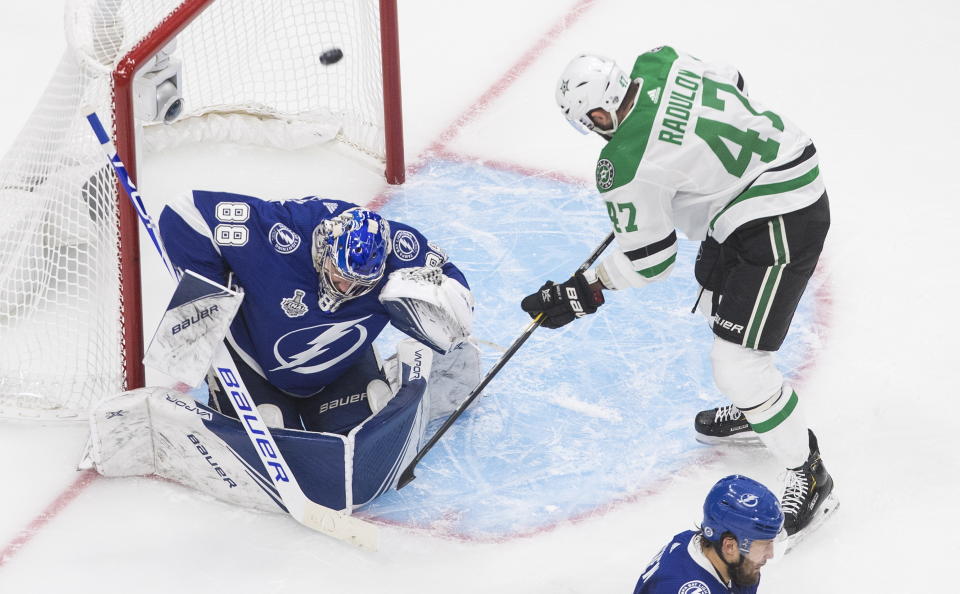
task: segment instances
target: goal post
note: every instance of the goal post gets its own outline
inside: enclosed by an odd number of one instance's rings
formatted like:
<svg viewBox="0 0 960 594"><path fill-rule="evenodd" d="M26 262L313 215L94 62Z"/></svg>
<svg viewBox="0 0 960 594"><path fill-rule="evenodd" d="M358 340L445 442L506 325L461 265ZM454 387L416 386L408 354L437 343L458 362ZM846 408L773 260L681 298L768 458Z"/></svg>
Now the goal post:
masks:
<svg viewBox="0 0 960 594"><path fill-rule="evenodd" d="M137 158L146 148L209 139L289 147L335 142L381 164L388 184L404 183L404 165L396 0L67 0L65 22L68 50L30 119L0 163L0 353L0 417L83 418L91 401L144 384L138 216L121 192L83 116L95 109L112 129L117 150L136 183Z"/></svg>

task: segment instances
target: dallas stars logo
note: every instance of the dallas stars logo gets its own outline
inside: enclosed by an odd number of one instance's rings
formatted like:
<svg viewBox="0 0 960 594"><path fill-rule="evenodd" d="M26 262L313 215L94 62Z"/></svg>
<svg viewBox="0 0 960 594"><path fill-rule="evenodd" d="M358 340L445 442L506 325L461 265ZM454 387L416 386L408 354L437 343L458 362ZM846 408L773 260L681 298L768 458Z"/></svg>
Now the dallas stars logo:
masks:
<svg viewBox="0 0 960 594"><path fill-rule="evenodd" d="M569 80L563 80L561 83L560 87L560 91L562 95L565 95L569 90Z"/></svg>
<svg viewBox="0 0 960 594"><path fill-rule="evenodd" d="M609 160L604 158L598 162L596 170L596 182L599 189L603 190L607 190L611 188L614 182L615 169L613 163Z"/></svg>

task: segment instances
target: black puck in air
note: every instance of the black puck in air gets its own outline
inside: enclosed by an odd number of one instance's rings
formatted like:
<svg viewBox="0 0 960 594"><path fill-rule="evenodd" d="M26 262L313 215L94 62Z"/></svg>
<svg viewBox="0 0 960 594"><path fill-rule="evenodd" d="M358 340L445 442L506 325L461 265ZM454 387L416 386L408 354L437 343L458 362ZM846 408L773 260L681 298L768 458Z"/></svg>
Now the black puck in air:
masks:
<svg viewBox="0 0 960 594"><path fill-rule="evenodd" d="M327 50L320 54L319 59L320 62L325 65L331 65L336 63L340 61L343 57L343 53L341 49L337 48L333 48L328 50Z"/></svg>

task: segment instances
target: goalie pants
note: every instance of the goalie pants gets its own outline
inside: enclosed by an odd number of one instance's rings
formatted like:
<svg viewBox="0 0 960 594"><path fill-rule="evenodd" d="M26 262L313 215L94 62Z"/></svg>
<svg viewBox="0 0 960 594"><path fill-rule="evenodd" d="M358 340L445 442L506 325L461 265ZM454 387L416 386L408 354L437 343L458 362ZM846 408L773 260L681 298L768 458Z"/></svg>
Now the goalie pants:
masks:
<svg viewBox="0 0 960 594"><path fill-rule="evenodd" d="M828 196L825 192L816 203L797 211L749 222L732 233L722 245L710 236L702 242L695 266L695 276L700 285L712 293L712 329L716 336L747 348L768 351L777 351L782 345L802 295L819 259L830 223Z"/></svg>
<svg viewBox="0 0 960 594"><path fill-rule="evenodd" d="M301 397L289 394L272 385L238 357L233 348L228 345L235 364L246 386L258 407L267 404L276 406L282 414L284 427L292 429L304 429L308 431L346 434L370 415L371 411L367 400L366 387L371 380L385 378L373 348L369 348L338 378L311 396ZM209 405L225 415L236 417L234 409L217 381L217 390L212 389Z"/></svg>

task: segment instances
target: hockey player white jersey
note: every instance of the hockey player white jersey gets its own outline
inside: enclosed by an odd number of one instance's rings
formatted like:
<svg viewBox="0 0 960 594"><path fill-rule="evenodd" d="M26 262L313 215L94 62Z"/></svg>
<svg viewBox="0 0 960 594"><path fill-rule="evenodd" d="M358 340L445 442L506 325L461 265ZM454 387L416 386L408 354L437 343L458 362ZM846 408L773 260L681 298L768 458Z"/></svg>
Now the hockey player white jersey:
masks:
<svg viewBox="0 0 960 594"><path fill-rule="evenodd" d="M605 259L598 270L609 288L640 286L669 274L677 254L676 231L681 231L688 239L701 240L711 236L721 243L740 225L756 219L794 211L814 203L825 191L815 150L809 137L792 122L748 98L741 75L733 67L705 62L665 46L638 56L630 76L640 86L634 106L600 154L596 169L596 182L614 226L620 250Z"/></svg>

